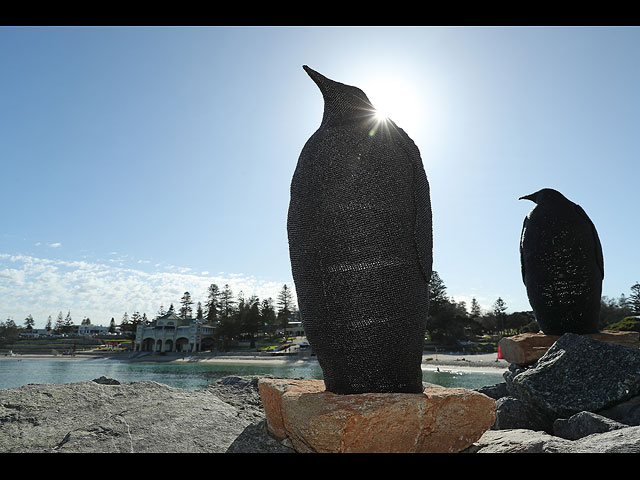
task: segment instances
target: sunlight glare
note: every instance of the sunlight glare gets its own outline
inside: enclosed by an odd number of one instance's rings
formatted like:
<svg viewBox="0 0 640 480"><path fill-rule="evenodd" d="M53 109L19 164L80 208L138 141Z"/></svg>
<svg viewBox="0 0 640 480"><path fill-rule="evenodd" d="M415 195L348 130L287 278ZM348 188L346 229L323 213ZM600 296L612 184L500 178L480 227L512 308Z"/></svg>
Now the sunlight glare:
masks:
<svg viewBox="0 0 640 480"><path fill-rule="evenodd" d="M420 111L420 97L415 90L410 87L406 82L394 77L381 77L371 81L364 89L376 110L375 115L376 121L381 122L391 118L400 128L407 130L415 131L420 128L419 122L420 116L425 113Z"/></svg>
<svg viewBox="0 0 640 480"><path fill-rule="evenodd" d="M379 109L376 109L375 114L375 118L376 122L384 122L388 117L388 115L383 111Z"/></svg>

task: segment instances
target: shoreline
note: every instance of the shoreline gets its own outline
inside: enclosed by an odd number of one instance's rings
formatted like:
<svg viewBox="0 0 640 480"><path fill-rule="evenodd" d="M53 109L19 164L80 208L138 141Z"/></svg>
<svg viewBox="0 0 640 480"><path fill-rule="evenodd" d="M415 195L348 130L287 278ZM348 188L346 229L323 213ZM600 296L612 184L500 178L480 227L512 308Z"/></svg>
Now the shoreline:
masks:
<svg viewBox="0 0 640 480"><path fill-rule="evenodd" d="M182 364L187 363L251 364L269 364L276 365L318 363L317 357L308 355L296 355L284 356L243 353L239 354L231 352L214 354L208 353L167 354L159 355L150 353L142 356L131 357L131 353L125 352L79 352L73 355L33 354L14 354L10 356L0 356L0 360L11 360L48 359L86 361L97 360L112 360L128 362L157 362ZM421 364L422 370L432 371L451 372L500 373L508 369L509 363L502 359L497 359L497 354L467 354L463 355L444 353L433 354L425 353Z"/></svg>

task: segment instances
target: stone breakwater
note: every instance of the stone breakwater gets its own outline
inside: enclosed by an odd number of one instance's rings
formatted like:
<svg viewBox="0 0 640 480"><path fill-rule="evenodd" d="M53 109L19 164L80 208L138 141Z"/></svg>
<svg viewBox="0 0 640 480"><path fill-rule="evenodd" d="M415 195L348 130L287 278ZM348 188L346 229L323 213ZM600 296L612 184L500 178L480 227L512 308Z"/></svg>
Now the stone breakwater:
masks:
<svg viewBox="0 0 640 480"><path fill-rule="evenodd" d="M201 390L184 390L149 381L125 383L104 377L87 382L60 384L31 384L16 388L0 390L0 452L97 452L113 453L117 452L272 453L295 453L294 445L276 439L267 429L266 415L259 391L259 380L270 376L224 377ZM640 452L640 349L603 342L578 335L565 334L556 341L538 361L528 366L511 365L504 375L504 382L475 391L495 400L495 422L463 453L605 453Z"/></svg>
<svg viewBox="0 0 640 480"><path fill-rule="evenodd" d="M468 451L482 453L523 453L527 452L584 453L617 453L640 452L640 348L597 340L588 336L567 333L558 338L534 364L523 366L512 363L504 376L505 382L478 390L496 400L496 422Z"/></svg>

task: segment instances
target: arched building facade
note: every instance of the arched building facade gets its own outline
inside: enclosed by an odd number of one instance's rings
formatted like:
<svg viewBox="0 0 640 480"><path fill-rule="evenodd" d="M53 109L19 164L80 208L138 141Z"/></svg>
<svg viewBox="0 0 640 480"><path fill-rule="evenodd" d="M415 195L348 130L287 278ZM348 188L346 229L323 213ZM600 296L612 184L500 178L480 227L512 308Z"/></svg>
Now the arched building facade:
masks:
<svg viewBox="0 0 640 480"><path fill-rule="evenodd" d="M197 352L210 349L214 343L215 326L197 323L196 319L191 318L181 319L173 311L155 319L148 325L137 325L135 344L135 351L164 352Z"/></svg>

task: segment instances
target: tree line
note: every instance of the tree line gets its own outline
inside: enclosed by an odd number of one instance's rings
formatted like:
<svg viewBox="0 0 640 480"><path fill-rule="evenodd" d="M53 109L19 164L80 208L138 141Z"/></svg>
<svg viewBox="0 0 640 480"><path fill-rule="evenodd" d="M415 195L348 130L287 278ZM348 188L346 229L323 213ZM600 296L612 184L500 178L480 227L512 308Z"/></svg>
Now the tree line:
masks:
<svg viewBox="0 0 640 480"><path fill-rule="evenodd" d="M234 339L242 337L248 338L253 346L257 336L261 334L273 334L281 328L285 333L288 322L301 319L289 287L285 283L274 301L271 297L261 300L256 296L245 297L241 290L236 297L227 283L221 289L214 283L208 287L206 301L195 303L189 292L185 292L176 313L180 318L193 318L195 305L195 320L200 323L216 326L217 335L221 338ZM468 307L464 301L457 302L447 296L446 286L437 271L433 271L429 287L430 301L426 330L430 339L437 343L448 345L454 345L461 341L470 340L485 334L503 336L527 332L538 332L538 327L532 311L506 313L508 309L505 301L499 296L489 311L483 311L474 297ZM636 282L631 288L630 295L621 294L619 298L601 297L599 329L640 330L640 320L633 317L640 316L640 283ZM31 314L25 318L23 328L10 318L0 324L0 342L9 342L16 338L20 332L32 330L35 322ZM119 326L123 334L133 337L139 324L147 325L151 323L146 314L135 311L131 316L125 311ZM61 310L55 321L48 315L45 330L57 334L73 332L73 324L70 310L65 316ZM155 317L176 311L172 303L166 311L162 304ZM117 328L115 318L111 318L109 332L115 333ZM87 316L81 321L81 325L91 325L91 320Z"/></svg>
<svg viewBox="0 0 640 480"><path fill-rule="evenodd" d="M489 311L483 313L476 299L472 298L469 309L464 301L458 303L452 298L447 297L445 285L437 271L433 271L430 284L430 303L427 324L427 333L434 342L449 345L455 345L460 341L471 340L483 334L505 336L528 332L537 332L539 329L532 311L526 311L507 313L508 308L505 301L500 297L496 299ZM623 293L618 300L603 296L601 299L599 329L604 329L640 331L640 320L631 318L640 314L640 283L636 282L631 288L631 294L627 298Z"/></svg>
<svg viewBox="0 0 640 480"><path fill-rule="evenodd" d="M242 336L250 339L252 346L255 346L255 337L259 334L273 334L281 328L286 333L286 328L289 322L299 318L299 311L294 301L291 289L287 284L283 285L275 300L271 297L260 300L258 296L253 295L247 298L241 290L236 296L229 285L225 284L222 289L212 283L208 288L205 303L197 302L195 310L195 319L198 323L216 326L216 334L222 339L236 339ZM137 326L152 324L146 314L136 311L130 315L125 311L119 325L112 316L108 329L108 333L115 333L119 327L121 333L131 338L135 337ZM18 325L11 317L0 323L0 343L7 343L16 339L21 332L33 330L35 321L30 313L24 320L25 328ZM166 311L162 304L156 313L156 318L172 312L184 319L194 318L194 302L190 293L184 292L177 313L172 303ZM73 330L73 323L70 310L65 317L61 310L55 322L48 316L45 328L49 334L70 334ZM80 325L91 325L91 319L85 316Z"/></svg>
<svg viewBox="0 0 640 480"><path fill-rule="evenodd" d="M252 347L255 347L255 338L260 334L274 334L278 329L282 329L286 334L286 328L289 322L300 317L297 306L293 300L293 295L289 286L284 283L275 300L271 297L261 300L257 295L246 297L241 290L236 297L230 286L226 283L221 290L217 284L213 283L208 287L207 296L204 303L194 301L189 291L183 293L178 310L171 303L168 309L161 305L157 312L156 317L162 316L168 313L174 313L181 319L194 318L196 322L205 325L211 325L216 327L216 336L223 340L236 339L242 337L249 338ZM139 324L150 324L145 314L133 313L131 319L126 311L120 325L120 331L133 337ZM115 330L115 319L112 318L110 328ZM196 304L195 313L192 305Z"/></svg>

